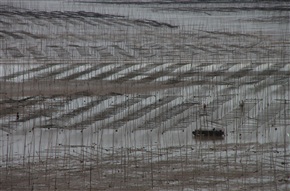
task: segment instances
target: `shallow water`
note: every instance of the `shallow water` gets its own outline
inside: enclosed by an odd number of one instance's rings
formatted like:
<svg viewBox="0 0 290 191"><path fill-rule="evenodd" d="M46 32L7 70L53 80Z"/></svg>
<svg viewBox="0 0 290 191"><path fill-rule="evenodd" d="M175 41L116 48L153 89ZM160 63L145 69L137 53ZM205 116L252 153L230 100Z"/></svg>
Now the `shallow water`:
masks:
<svg viewBox="0 0 290 191"><path fill-rule="evenodd" d="M1 19L0 25L5 26L0 32L0 87L1 91L0 138L1 165L7 173L10 165L28 164L30 160L36 161L61 159L64 165L76 165L67 160L82 160L99 169L91 157L100 152L109 158L96 156L103 161L104 174L108 176L112 175L111 164L121 158L121 164L130 157L128 164L146 160L158 166L161 179L172 174L176 175L189 169L189 178L196 167L202 168L201 172L211 169L216 175L211 178L211 172L192 179L198 185L202 182L207 182L214 191L215 186L211 185L211 181L222 181L227 182L225 190L230 190L237 184L248 189L247 184L259 185L263 181L269 183L272 190L288 187L289 180L278 177L289 173L288 155L290 138L289 113L289 27L289 11L258 9L271 7L273 4L166 4L146 4L142 5L86 3L71 1L51 1L13 0L0 3L0 9L5 10L2 5L9 5L8 12ZM226 135L220 139L208 138L200 139L191 135L194 129L224 128ZM197 160L199 165L176 168L165 168L172 173L167 173L159 165L163 162L172 161L168 164L184 164L184 160L190 160L194 165ZM241 179L235 175L254 167L265 176L260 178L251 172ZM88 11L125 17L100 16L96 17L89 15ZM183 184L190 188L202 189L202 186L194 186L189 180ZM156 190L167 188L161 183L157 183ZM114 177L103 180L104 184L115 181ZM52 91L47 96L42 90L47 88L43 84ZM1 180L7 180L8 175L1 174ZM173 181L171 186L179 185L177 181ZM257 9L248 9L252 5L256 5ZM222 168L224 174L214 168ZM285 184L277 185L281 179ZM149 180L143 172L143 179ZM60 188L67 188L59 182ZM61 164L51 162L51 166ZM140 189L146 187L140 183ZM136 166L135 173L140 173ZM182 176L185 182L187 176Z"/></svg>

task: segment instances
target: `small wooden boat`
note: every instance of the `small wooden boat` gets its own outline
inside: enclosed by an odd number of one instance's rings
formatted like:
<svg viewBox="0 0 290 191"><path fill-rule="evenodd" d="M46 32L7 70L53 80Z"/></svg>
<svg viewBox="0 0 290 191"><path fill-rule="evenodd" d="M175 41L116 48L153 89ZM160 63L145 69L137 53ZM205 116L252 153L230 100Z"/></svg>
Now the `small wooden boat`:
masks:
<svg viewBox="0 0 290 191"><path fill-rule="evenodd" d="M222 129L218 129L214 128L209 130L207 129L199 129L192 132L193 135L197 137L223 137L224 135L224 130Z"/></svg>

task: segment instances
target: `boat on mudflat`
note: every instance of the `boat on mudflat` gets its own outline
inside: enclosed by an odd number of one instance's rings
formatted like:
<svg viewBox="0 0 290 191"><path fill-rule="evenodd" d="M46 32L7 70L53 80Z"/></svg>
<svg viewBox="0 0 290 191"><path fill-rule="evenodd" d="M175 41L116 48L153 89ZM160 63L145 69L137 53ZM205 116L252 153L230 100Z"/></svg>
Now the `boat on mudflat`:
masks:
<svg viewBox="0 0 290 191"><path fill-rule="evenodd" d="M219 128L214 128L212 129L198 129L192 132L192 134L196 137L223 137L225 134L223 129Z"/></svg>

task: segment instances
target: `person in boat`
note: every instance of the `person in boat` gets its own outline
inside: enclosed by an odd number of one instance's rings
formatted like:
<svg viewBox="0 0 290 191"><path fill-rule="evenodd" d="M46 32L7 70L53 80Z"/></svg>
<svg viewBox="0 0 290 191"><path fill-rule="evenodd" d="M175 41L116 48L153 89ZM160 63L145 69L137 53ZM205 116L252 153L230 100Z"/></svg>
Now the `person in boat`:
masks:
<svg viewBox="0 0 290 191"><path fill-rule="evenodd" d="M242 110L244 107L244 101L242 101L244 100L240 101L239 105Z"/></svg>

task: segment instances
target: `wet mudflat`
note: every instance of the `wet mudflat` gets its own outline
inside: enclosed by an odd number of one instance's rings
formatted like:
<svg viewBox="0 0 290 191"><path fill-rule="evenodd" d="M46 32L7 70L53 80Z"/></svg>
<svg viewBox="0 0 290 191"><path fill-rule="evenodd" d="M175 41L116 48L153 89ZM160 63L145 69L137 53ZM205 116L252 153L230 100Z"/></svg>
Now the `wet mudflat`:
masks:
<svg viewBox="0 0 290 191"><path fill-rule="evenodd" d="M290 186L289 146L290 136L289 60L290 46L289 3L188 3L162 2L140 3L124 1L113 2L41 1L13 1L0 3L0 186L0 190L251 190L287 190ZM218 138L193 136L192 130L222 128L226 134Z"/></svg>

